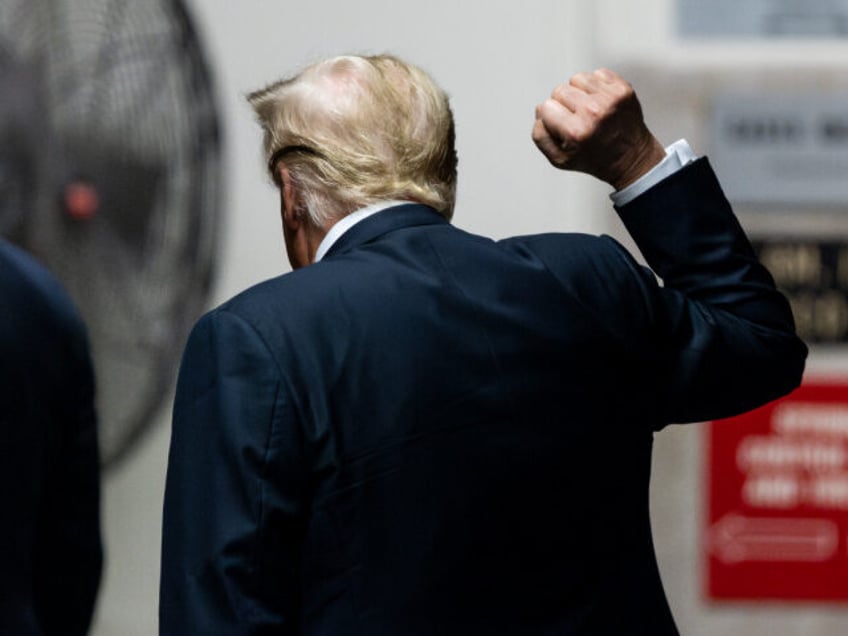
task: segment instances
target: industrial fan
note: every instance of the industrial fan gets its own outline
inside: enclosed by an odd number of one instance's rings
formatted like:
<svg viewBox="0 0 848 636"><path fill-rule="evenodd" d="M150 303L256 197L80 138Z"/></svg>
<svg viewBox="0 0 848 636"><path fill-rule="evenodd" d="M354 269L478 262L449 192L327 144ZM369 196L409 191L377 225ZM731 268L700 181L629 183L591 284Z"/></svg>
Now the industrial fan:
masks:
<svg viewBox="0 0 848 636"><path fill-rule="evenodd" d="M178 0L3 0L0 4L0 233L37 256L63 283L76 302L88 326L97 379L101 458L107 467L124 457L167 398L186 332L204 308L210 286L219 224L220 151L218 123L209 74L185 7Z"/></svg>

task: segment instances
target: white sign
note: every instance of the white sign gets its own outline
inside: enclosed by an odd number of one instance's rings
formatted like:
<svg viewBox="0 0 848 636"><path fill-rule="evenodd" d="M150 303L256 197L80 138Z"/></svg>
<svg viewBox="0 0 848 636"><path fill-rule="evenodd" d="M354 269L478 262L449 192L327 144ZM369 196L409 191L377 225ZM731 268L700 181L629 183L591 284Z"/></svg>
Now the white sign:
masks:
<svg viewBox="0 0 848 636"><path fill-rule="evenodd" d="M848 0L678 0L678 21L679 31L682 36L695 38L710 37L750 37L773 38L786 37L819 38L848 38Z"/></svg>
<svg viewBox="0 0 848 636"><path fill-rule="evenodd" d="M723 94L716 98L709 135L709 155L730 200L739 203L831 205L848 207L848 93L823 93L813 94Z"/></svg>

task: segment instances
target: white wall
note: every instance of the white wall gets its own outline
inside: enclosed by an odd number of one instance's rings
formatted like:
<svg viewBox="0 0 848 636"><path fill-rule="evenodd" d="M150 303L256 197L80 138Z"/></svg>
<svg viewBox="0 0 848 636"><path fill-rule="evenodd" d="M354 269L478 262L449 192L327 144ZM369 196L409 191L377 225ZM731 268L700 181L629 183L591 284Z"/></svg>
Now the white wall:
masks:
<svg viewBox="0 0 848 636"><path fill-rule="evenodd" d="M455 224L493 237L547 230L621 231L606 202L606 188L584 177L557 173L537 154L529 138L534 106L571 73L604 65L630 71L643 82L648 121L657 125L666 143L681 135L699 142L698 112L667 98L681 91L673 77L697 84L698 74L737 68L740 61L755 70L761 64L776 66L798 57L798 47L764 51L761 46L682 46L672 35L673 0L526 0L522 2L438 0L410 4L395 0L314 0L296 3L266 0L191 0L190 5L215 70L226 132L226 223L214 304L249 285L287 269L280 233L275 191L266 183L259 151L259 132L244 101L244 94L321 57L346 52L395 52L425 67L449 92L455 112L460 163L460 184ZM652 502L657 548L669 598L683 634L841 635L848 618L840 608L781 606L709 606L702 600L699 529L704 508L700 427L674 427L657 438ZM167 412L131 459L106 477L104 499L107 569L94 632L95 636L155 634L161 506L168 439ZM819 65L845 50L814 44L802 47L801 64Z"/></svg>

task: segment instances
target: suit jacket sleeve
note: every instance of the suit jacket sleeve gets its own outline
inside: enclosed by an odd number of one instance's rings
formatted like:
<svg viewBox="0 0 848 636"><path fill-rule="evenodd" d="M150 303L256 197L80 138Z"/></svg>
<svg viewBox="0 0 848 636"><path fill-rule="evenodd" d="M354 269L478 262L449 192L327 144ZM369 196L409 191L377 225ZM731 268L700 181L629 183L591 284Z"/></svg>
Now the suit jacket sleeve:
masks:
<svg viewBox="0 0 848 636"><path fill-rule="evenodd" d="M258 332L235 313L220 309L204 317L193 330L184 354L176 394L165 496L160 597L160 633L177 636L188 634L225 634L296 633L298 598L298 555L302 506L301 444L293 414L277 365Z"/></svg>
<svg viewBox="0 0 848 636"><path fill-rule="evenodd" d="M100 487L99 460L94 388L94 376L85 329L75 315L67 329L64 384L52 397L56 402L48 444L50 463L46 471L45 500L42 506L38 526L34 589L40 623L45 634L87 634L94 609L101 576L102 554L100 527Z"/></svg>
<svg viewBox="0 0 848 636"><path fill-rule="evenodd" d="M660 288L647 270L637 274L631 313L626 318L643 327L645 335L638 344L643 358L656 366L661 423L697 421L729 416L748 410L789 392L800 383L807 348L795 335L792 313L785 297L776 290L772 277L757 260L706 159L700 159L664 181L619 210L620 216L651 268L664 283ZM628 261L628 268L638 267L619 249L618 258Z"/></svg>
<svg viewBox="0 0 848 636"><path fill-rule="evenodd" d="M95 380L85 327L73 303L57 279L28 254L0 239L0 499L5 507L0 520L0 634L31 634L81 636L88 633L100 581L102 561L99 501L99 470L94 389Z"/></svg>

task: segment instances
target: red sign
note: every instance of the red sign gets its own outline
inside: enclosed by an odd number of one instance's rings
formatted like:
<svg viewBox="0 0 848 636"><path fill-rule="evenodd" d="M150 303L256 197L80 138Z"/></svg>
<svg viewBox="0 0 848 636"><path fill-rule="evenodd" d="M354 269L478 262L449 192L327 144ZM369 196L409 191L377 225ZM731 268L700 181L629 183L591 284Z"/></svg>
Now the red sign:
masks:
<svg viewBox="0 0 848 636"><path fill-rule="evenodd" d="M848 383L805 384L789 396L741 416L711 423L708 428L708 464L709 510L705 540L708 557L707 590L711 599L848 600Z"/></svg>

